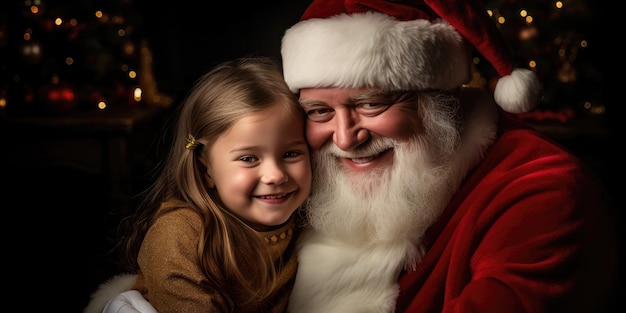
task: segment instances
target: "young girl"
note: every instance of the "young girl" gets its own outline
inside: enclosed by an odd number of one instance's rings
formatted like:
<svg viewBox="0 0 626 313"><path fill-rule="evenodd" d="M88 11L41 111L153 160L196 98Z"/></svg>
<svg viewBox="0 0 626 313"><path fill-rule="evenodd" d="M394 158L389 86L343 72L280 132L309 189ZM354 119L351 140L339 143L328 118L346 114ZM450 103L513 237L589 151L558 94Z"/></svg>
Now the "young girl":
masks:
<svg viewBox="0 0 626 313"><path fill-rule="evenodd" d="M293 214L310 193L311 173L308 148L304 134L304 117L296 98L284 83L280 69L270 58L246 58L219 65L200 79L181 107L171 150L161 174L149 190L141 207L128 226L130 233L125 246L126 262L131 270L137 273L134 288L160 313L175 312L284 312L297 267L294 250L297 214Z"/></svg>

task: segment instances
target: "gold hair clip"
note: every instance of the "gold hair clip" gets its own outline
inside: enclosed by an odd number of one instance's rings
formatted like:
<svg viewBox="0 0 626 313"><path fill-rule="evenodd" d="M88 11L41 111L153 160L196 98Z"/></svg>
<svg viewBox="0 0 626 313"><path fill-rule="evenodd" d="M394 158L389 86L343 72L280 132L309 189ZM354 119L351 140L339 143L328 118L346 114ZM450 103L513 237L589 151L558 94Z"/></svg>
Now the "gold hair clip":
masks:
<svg viewBox="0 0 626 313"><path fill-rule="evenodd" d="M194 150L199 144L191 134L188 135L187 143L185 146L186 149L190 150Z"/></svg>

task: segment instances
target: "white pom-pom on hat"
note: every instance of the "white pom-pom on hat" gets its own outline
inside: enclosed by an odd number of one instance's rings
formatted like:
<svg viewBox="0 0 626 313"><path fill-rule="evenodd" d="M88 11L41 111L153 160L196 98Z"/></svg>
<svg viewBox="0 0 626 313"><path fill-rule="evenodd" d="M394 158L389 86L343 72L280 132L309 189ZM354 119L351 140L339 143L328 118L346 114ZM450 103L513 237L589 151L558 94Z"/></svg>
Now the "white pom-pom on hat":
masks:
<svg viewBox="0 0 626 313"><path fill-rule="evenodd" d="M541 99L543 89L537 78L535 73L527 69L518 68L513 70L511 74L498 78L494 92L494 98L497 104L504 110L511 113L523 113L534 109L537 103L537 99Z"/></svg>

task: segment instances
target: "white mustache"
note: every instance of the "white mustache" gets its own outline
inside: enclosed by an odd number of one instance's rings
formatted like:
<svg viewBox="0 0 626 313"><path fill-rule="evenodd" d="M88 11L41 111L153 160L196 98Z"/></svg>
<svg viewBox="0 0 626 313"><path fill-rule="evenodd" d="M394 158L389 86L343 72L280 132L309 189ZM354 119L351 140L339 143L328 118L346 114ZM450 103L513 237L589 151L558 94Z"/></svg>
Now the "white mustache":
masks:
<svg viewBox="0 0 626 313"><path fill-rule="evenodd" d="M319 151L341 158L358 159L370 159L379 155L387 150L395 148L398 144L396 140L388 138L379 138L369 141L353 150L349 151L342 150L338 147L331 141L328 145Z"/></svg>

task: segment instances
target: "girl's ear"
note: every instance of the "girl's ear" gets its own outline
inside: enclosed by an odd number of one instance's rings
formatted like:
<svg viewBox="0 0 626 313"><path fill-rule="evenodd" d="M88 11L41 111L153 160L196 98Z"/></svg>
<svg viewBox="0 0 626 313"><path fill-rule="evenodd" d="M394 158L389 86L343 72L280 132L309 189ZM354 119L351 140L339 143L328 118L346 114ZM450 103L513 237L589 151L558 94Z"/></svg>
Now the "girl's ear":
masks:
<svg viewBox="0 0 626 313"><path fill-rule="evenodd" d="M202 157L201 157L197 159L198 165L198 167L202 172L203 177L206 183L209 188L215 188L215 183L210 173L209 164L208 165L209 161Z"/></svg>
<svg viewBox="0 0 626 313"><path fill-rule="evenodd" d="M211 175L210 174L208 169L205 171L204 171L203 175L207 185L210 188L215 188L215 183Z"/></svg>

